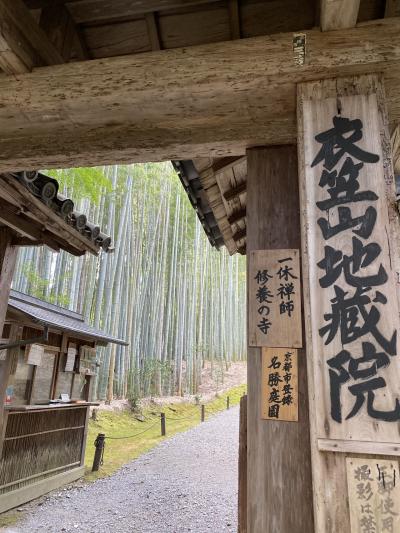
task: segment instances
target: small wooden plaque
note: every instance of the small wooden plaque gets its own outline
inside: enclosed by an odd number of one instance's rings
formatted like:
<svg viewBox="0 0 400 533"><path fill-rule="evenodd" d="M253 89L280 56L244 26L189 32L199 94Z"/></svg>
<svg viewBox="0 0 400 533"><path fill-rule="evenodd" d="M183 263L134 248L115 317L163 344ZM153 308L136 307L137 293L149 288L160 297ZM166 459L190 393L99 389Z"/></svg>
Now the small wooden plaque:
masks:
<svg viewBox="0 0 400 533"><path fill-rule="evenodd" d="M286 250L258 250L250 252L249 256L248 295L248 314L249 318L248 337L250 346L283 347L302 348L301 299L299 250L295 249Z"/></svg>
<svg viewBox="0 0 400 533"><path fill-rule="evenodd" d="M351 533L363 533L367 531L378 533L400 532L400 490L399 467L398 461L393 461L374 459L347 458L346 463L351 526Z"/></svg>
<svg viewBox="0 0 400 533"><path fill-rule="evenodd" d="M287 421L298 421L298 353L297 349L280 348L263 348L262 355L262 370L261 411L263 419L267 419Z"/></svg>

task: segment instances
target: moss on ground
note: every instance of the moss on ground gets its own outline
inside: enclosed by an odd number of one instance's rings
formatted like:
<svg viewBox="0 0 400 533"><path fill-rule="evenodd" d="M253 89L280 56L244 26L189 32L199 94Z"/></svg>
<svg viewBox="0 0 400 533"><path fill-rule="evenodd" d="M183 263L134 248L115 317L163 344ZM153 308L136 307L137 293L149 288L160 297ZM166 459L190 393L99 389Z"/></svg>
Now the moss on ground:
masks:
<svg viewBox="0 0 400 533"><path fill-rule="evenodd" d="M177 404L168 404L161 407L156 405L146 408L143 412L145 419L142 423L136 419L134 413L128 411L120 412L98 411L98 421L90 420L89 427L85 462L86 468L85 480L90 481L110 475L127 463L153 448L163 440L177 433L185 431L201 423L201 406L183 402ZM246 391L246 385L241 385L221 394L213 400L205 404L206 418L225 409L227 405L227 398L229 395L231 407L238 404L241 397ZM108 437L123 437L133 435L137 437L115 439L107 438L104 456L104 463L100 468L99 472L95 473L91 472L94 454L94 441L99 433L103 433ZM160 415L161 411L165 412L167 418L166 423L167 437L161 437L160 424Z"/></svg>
<svg viewBox="0 0 400 533"><path fill-rule="evenodd" d="M13 512L15 511L11 511L5 514L0 514L0 528L11 526L15 525L21 518L22 517L21 513Z"/></svg>

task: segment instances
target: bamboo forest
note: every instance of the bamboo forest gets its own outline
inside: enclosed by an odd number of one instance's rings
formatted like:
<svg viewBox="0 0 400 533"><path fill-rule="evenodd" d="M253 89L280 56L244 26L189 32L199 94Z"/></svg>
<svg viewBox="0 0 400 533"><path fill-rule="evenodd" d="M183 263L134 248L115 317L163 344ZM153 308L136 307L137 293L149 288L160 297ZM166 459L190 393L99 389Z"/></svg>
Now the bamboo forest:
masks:
<svg viewBox="0 0 400 533"><path fill-rule="evenodd" d="M195 394L198 389L204 364L209 361L216 372L224 372L232 362L246 358L245 339L245 259L238 255L230 257L225 250L218 251L212 248L194 211L170 163L149 164L82 169L45 171L60 182L60 191L74 200L77 211L84 213L112 237L113 253L102 253L97 257L87 255L77 258L65 252L57 254L44 247L20 248L13 288L50 302L82 313L89 323L129 342L129 347L111 345L98 351L99 366L93 395L95 399L108 400L115 398L139 398L151 395Z"/></svg>

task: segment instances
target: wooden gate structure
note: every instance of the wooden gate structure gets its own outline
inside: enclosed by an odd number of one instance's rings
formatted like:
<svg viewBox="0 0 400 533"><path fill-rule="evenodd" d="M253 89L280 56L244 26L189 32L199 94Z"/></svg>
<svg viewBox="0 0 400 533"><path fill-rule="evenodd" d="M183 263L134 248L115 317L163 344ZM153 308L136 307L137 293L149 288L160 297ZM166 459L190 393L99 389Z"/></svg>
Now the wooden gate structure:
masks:
<svg viewBox="0 0 400 533"><path fill-rule="evenodd" d="M0 0L0 173L30 169L173 160L212 242L225 244L231 253L247 253L249 290L248 419L248 481L247 529L248 533L346 533L399 531L400 369L398 345L400 280L399 230L390 135L396 133L400 119L400 8L398 0L95 0ZM0 294L6 294L13 251L2 255ZM291 285L292 276L300 282L299 257L302 271L301 296ZM296 321L281 321L296 315Z"/></svg>

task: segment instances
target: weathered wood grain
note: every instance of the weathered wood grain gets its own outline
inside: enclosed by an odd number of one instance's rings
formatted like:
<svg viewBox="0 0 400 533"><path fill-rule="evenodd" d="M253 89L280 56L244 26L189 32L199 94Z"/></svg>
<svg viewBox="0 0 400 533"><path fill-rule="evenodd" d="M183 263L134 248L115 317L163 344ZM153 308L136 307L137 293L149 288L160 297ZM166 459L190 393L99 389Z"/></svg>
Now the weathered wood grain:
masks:
<svg viewBox="0 0 400 533"><path fill-rule="evenodd" d="M388 104L393 122L400 120L400 98L398 88L400 77L400 48L395 44L400 28L400 19L388 18L378 23L362 25L350 30L322 33L318 31L307 31L307 52L305 66L298 67L293 60L292 34L238 40L186 49L155 52L138 56L75 63L40 69L16 79L0 78L1 107L0 112L0 170L61 167L135 161L175 159L243 154L246 147L263 144L289 143L295 141L295 84L299 81L372 71L383 70L387 79Z"/></svg>
<svg viewBox="0 0 400 533"><path fill-rule="evenodd" d="M305 532L309 533L313 531L311 474L306 363L306 350L299 350L298 358L299 408L299 423L268 421L261 421L261 348L248 349L248 533L282 533ZM258 249L300 248L299 215L296 148L292 146L285 147L257 148L248 150L247 235L247 252Z"/></svg>

